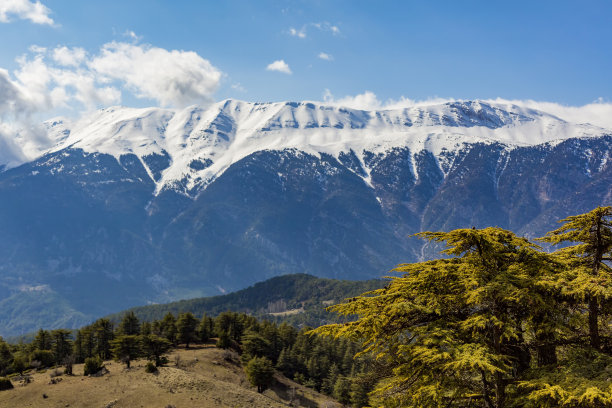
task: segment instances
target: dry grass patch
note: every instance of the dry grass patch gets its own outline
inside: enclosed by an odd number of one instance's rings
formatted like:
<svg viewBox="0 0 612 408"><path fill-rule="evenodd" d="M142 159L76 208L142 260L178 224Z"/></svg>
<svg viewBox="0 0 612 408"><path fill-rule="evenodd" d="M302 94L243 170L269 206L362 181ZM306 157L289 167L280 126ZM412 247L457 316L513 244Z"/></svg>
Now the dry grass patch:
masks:
<svg viewBox="0 0 612 408"><path fill-rule="evenodd" d="M330 399L280 376L276 378L275 384L262 394L258 394L248 383L238 357L226 351L209 346L175 350L170 355L168 365L160 368L156 373L145 373L146 360L134 361L131 369L125 369L124 365L116 362L105 362L108 373L100 377L83 377L83 364L75 364L73 368L74 376L61 375L61 380L51 385L49 373L33 373L31 382L23 386L13 383L14 389L0 392L0 407L106 408L164 408L171 405L177 408L200 407L244 407L255 408L292 406L304 406L309 407L330 406Z"/></svg>

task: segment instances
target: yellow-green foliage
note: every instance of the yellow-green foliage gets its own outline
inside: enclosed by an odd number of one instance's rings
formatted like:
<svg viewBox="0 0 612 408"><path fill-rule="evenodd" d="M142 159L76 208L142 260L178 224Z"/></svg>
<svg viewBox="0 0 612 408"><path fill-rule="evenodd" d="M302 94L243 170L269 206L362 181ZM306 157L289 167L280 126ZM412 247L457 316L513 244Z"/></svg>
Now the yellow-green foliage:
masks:
<svg viewBox="0 0 612 408"><path fill-rule="evenodd" d="M434 407L584 407L608 407L612 398L610 358L596 349L584 354L588 339L576 334L586 323L580 297L573 297L559 282L575 272L584 262L574 259L585 253L564 249L564 256L551 255L527 240L501 228L461 229L448 232L423 232L416 236L447 245L443 252L448 258L397 266L393 271L402 275L392 277L385 288L366 293L329 308L343 315L358 315L358 321L321 327L313 332L363 341L363 353L371 353L390 375L380 377L371 399L377 406ZM551 232L555 240L564 241L567 237ZM589 372L583 368L597 365L599 372ZM602 308L601 319L607 317ZM611 290L604 281L605 291Z"/></svg>

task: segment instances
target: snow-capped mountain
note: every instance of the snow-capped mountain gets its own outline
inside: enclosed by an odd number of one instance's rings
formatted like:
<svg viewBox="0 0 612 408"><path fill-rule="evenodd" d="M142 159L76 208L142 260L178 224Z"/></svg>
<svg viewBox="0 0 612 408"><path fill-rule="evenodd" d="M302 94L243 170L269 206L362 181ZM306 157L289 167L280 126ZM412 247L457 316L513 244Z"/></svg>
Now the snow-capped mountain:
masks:
<svg viewBox="0 0 612 408"><path fill-rule="evenodd" d="M45 321L45 327L79 325L88 318L139 304L221 293L282 273L305 272L321 276L358 279L381 276L398 263L435 256L435 249L408 235L423 230L447 230L460 227L497 225L527 236L538 236L553 228L557 219L612 203L611 131L586 123L572 123L544 112L506 103L463 101L414 106L402 109L364 111L316 103L252 103L229 100L205 108L167 109L105 108L74 122L59 118L44 122L48 133L32 141L23 133L11 141L11 152L0 156L0 336L36 328L40 325L14 313L22 300L58 316L56 323Z"/></svg>
<svg viewBox="0 0 612 408"><path fill-rule="evenodd" d="M587 124L572 124L546 113L513 105L495 104L476 101L458 102L391 110L365 111L305 102L257 103L227 100L205 109L193 106L179 111L155 108L140 109L116 107L101 110L72 124L62 120L46 122L54 146L41 152L62 150L67 148L80 149L86 152L110 154L117 159L124 155L135 154L156 184L156 193L166 189L176 189L192 196L236 162L257 151L295 149L312 154L326 153L338 158L340 154L354 151L366 175L371 171L365 164L365 152L380 154L399 147L407 148L415 155L428 150L438 159L441 170L446 174L449 166L444 157L459 150L467 144L480 143L503 143L509 147L535 145L578 137L591 137L605 134L606 130ZM159 158L168 165L162 169L151 169L146 158Z"/></svg>

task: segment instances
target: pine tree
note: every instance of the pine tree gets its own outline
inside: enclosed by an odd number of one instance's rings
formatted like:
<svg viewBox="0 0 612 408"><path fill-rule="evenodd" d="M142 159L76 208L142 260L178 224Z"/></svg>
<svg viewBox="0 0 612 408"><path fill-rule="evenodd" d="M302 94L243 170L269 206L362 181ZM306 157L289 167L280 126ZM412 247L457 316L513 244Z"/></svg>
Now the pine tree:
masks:
<svg viewBox="0 0 612 408"><path fill-rule="evenodd" d="M262 392L271 384L273 379L274 369L271 361L264 357L255 357L249 361L245 368L246 375L251 385L256 386L258 393Z"/></svg>
<svg viewBox="0 0 612 408"><path fill-rule="evenodd" d="M168 312L164 317L160 323L161 335L171 342L172 344L176 345L177 337L176 319L172 313Z"/></svg>
<svg viewBox="0 0 612 408"><path fill-rule="evenodd" d="M129 370L131 361L137 358L141 355L141 348L140 337L136 335L121 335L111 341L111 349L114 359L125 363Z"/></svg>
<svg viewBox="0 0 612 408"><path fill-rule="evenodd" d="M133 311L130 311L125 314L120 323L118 329L119 334L124 335L140 335L140 323L138 319Z"/></svg>
<svg viewBox="0 0 612 408"><path fill-rule="evenodd" d="M95 352L101 359L105 360L110 359L112 355L110 342L114 339L114 335L113 324L107 319L98 319L93 325L93 337L95 344Z"/></svg>
<svg viewBox="0 0 612 408"><path fill-rule="evenodd" d="M488 407L501 408L507 405L506 386L527 367L514 364L527 349L522 331L528 317L529 304L536 306L548 303L538 285L543 273L552 273L554 264L547 255L538 251L536 246L510 232L498 228L462 229L449 232L426 232L417 235L428 240L445 243L447 247L443 252L451 258L398 266L395 270L404 274L400 277L394 277L386 287L330 308L345 315L359 315L359 320L345 324L326 326L315 331L363 340L366 352L373 352L377 359L391 366L396 374L390 380L380 383L375 391L388 403L409 406L460 406L466 398L479 399Z"/></svg>
<svg viewBox="0 0 612 408"><path fill-rule="evenodd" d="M44 350L51 350L52 342L51 336L49 332L41 328L37 333L33 341L32 346L33 349Z"/></svg>
<svg viewBox="0 0 612 408"><path fill-rule="evenodd" d="M541 241L557 244L574 243L572 245L562 248L555 253L568 264L568 271L561 278L559 283L567 294L587 303L588 309L588 330L590 345L597 350L601 348L599 321L602 310L602 305L612 299L612 269L606 262L612 262L612 207L599 207L587 213L568 217L560 221L564 224L557 229L548 233Z"/></svg>
<svg viewBox="0 0 612 408"><path fill-rule="evenodd" d="M192 315L194 314L187 312L189 313L181 313L178 318L176 323L177 333L178 342L186 344L186 348L189 348L189 344L197 339L196 336L196 330L198 323L197 319Z"/></svg>
<svg viewBox="0 0 612 408"><path fill-rule="evenodd" d="M159 336L152 334L147 335L142 335L141 337L142 353L146 358L155 363L155 366L160 366L162 363L162 356L169 351L172 345L168 340Z"/></svg>
<svg viewBox="0 0 612 408"><path fill-rule="evenodd" d="M214 323L213 319L204 314L199 324L197 330L197 334L196 332L198 338L201 343L207 343L212 336L213 338L213 333Z"/></svg>
<svg viewBox="0 0 612 408"><path fill-rule="evenodd" d="M53 330L50 334L52 341L52 346L51 351L53 352L56 364L61 364L72 352L72 343L70 340L71 332L68 330L62 329Z"/></svg>

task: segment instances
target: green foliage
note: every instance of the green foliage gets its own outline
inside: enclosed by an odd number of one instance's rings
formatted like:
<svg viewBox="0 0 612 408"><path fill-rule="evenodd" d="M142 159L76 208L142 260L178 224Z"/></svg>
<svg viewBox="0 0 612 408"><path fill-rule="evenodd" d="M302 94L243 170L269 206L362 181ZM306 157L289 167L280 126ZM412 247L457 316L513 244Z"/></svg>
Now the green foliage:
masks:
<svg viewBox="0 0 612 408"><path fill-rule="evenodd" d="M252 331L247 331L242 339L242 348L243 354L242 356L244 361L248 361L254 357L272 357L272 353L271 346L270 342L262 335L256 332Z"/></svg>
<svg viewBox="0 0 612 408"><path fill-rule="evenodd" d="M12 364L13 358L9 345L0 337L0 375L5 375L9 370Z"/></svg>
<svg viewBox="0 0 612 408"><path fill-rule="evenodd" d="M126 335L140 335L140 323L138 319L133 311L129 311L125 313L125 314L119 325L118 330L119 334Z"/></svg>
<svg viewBox="0 0 612 408"><path fill-rule="evenodd" d="M346 405L351 402L351 383L349 379L343 376L339 377L334 386L333 393L334 398L336 398L341 404Z"/></svg>
<svg viewBox="0 0 612 408"><path fill-rule="evenodd" d="M84 366L84 374L85 376L95 374L97 373L104 367L102 359L98 356L94 357L90 357L85 359Z"/></svg>
<svg viewBox="0 0 612 408"><path fill-rule="evenodd" d="M36 361L40 362L42 367L49 367L53 366L56 360L55 354L50 350L35 350L31 353L29 358L30 362Z"/></svg>
<svg viewBox="0 0 612 408"><path fill-rule="evenodd" d="M446 244L445 254L447 258L412 264L402 264L394 269L403 275L392 277L386 287L353 298L329 309L344 315L358 315L357 321L321 327L313 332L363 342L362 355L373 354L381 371L373 378L355 376L350 387L339 377L334 386L334 393L341 402L348 403L347 388L354 406L364 405L368 387L375 384L372 401L375 405L417 407L579 407L612 407L611 365L609 346L611 283L609 262L612 248L611 207L597 208L590 213L565 219L562 227L548 234L543 240L552 243L575 242L579 244L563 248L553 255L541 251L539 247L507 231L497 228L455 230L450 232L425 232L416 235L429 240ZM606 341L594 342L594 333ZM581 333L588 333L588 342ZM322 387L330 389L327 381Z"/></svg>
<svg viewBox="0 0 612 408"><path fill-rule="evenodd" d="M55 364L61 364L67 356L69 356L72 352L73 347L70 339L71 333L69 330L61 329L56 329L58 330L53 330L50 334L52 341L51 351L53 352L55 360Z"/></svg>
<svg viewBox="0 0 612 408"><path fill-rule="evenodd" d="M612 269L606 262L612 262L612 207L599 207L587 213L568 217L560 221L563 225L559 228L550 232L539 240L555 244L573 244L560 249L555 253L561 261L568 265L563 272L552 281L562 294L569 297L586 303L589 311L588 316L588 333L591 347L598 349L602 347L600 320L606 317L606 306L612 299ZM610 329L612 322L607 318L602 326L607 331L603 334L609 337L612 333Z"/></svg>
<svg viewBox="0 0 612 408"><path fill-rule="evenodd" d="M10 379L5 377L0 377L0 391L14 388Z"/></svg>
<svg viewBox="0 0 612 408"><path fill-rule="evenodd" d="M130 368L131 361L137 358L141 355L142 351L140 337L135 335L120 335L111 341L111 349L114 359L125 363L127 368Z"/></svg>
<svg viewBox="0 0 612 408"><path fill-rule="evenodd" d="M31 345L34 349L43 350L51 350L52 345L52 341L51 336L49 332L41 328L37 333Z"/></svg>
<svg viewBox="0 0 612 408"><path fill-rule="evenodd" d="M205 314L204 314L198 326L196 336L197 334L198 339L201 343L205 343L209 341L210 338L214 336L214 320Z"/></svg>
<svg viewBox="0 0 612 408"><path fill-rule="evenodd" d="M148 361L145 367L145 372L150 373L156 373L158 370L156 364L152 363L154 362Z"/></svg>
<svg viewBox="0 0 612 408"><path fill-rule="evenodd" d="M142 355L151 361L155 362L155 366L159 366L162 365L163 357L170 349L172 345L168 340L159 336L153 334L141 336L141 347Z"/></svg>
<svg viewBox="0 0 612 408"><path fill-rule="evenodd" d="M176 323L178 342L186 345L186 348L189 348L189 344L197 340L196 333L198 322L192 313L186 312L188 313L181 313L178 318Z"/></svg>
<svg viewBox="0 0 612 408"><path fill-rule="evenodd" d="M259 393L263 392L272 382L274 373L274 369L271 361L264 357L254 357L246 364L245 371L248 379L251 385L256 386Z"/></svg>
<svg viewBox="0 0 612 408"><path fill-rule="evenodd" d="M177 340L177 336L176 319L172 313L168 312L163 318L161 322L158 323L159 331L160 335L164 337L173 344L176 344Z"/></svg>
<svg viewBox="0 0 612 408"><path fill-rule="evenodd" d="M141 321L150 321L162 319L167 313L177 314L188 311L197 316L205 315L212 317L229 310L236 312L246 312L258 318L266 318L278 323L286 322L294 326L307 326L315 327L329 323L345 321L350 319L330 313L325 310L330 301L335 303L348 297L352 297L364 292L382 287L384 283L382 280L356 281L349 281L319 278L305 274L293 274L275 277L242 290L225 295L185 300L166 304L142 306L131 309ZM288 310L303 308L304 312L298 314L282 316L269 316L269 305L282 302ZM108 316L113 322L120 322L125 312Z"/></svg>

